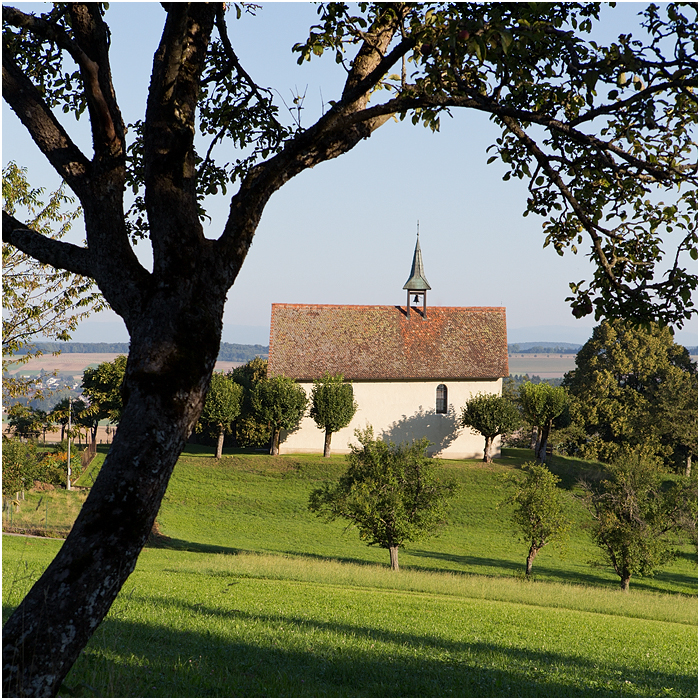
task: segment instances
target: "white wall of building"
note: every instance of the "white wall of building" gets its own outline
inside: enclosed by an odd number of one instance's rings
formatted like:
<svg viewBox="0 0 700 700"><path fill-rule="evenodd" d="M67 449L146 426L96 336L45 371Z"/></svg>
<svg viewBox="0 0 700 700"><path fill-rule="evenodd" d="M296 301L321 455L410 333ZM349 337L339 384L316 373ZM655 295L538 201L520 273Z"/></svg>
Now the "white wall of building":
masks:
<svg viewBox="0 0 700 700"><path fill-rule="evenodd" d="M393 382L362 382L352 383L358 409L350 425L332 436L331 453L340 454L349 453L348 443L358 444L354 434L356 428L363 429L368 423L373 427L375 436L387 438L397 444L426 437L433 443L429 452L435 456L456 459L483 458L484 438L470 429L461 427L461 413L466 401L479 393L501 394L502 380L413 381ZM323 453L324 433L307 415L298 430L281 438L280 453ZM446 385L448 392L448 413L436 414L436 388L441 383ZM493 445L493 457L500 457L500 437ZM300 382L310 399L313 384Z"/></svg>

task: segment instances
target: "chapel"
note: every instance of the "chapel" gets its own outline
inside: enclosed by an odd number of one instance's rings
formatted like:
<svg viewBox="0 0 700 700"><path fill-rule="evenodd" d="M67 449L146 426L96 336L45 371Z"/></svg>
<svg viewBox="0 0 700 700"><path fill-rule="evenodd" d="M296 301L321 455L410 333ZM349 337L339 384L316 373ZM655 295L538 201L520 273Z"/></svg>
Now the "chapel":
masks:
<svg viewBox="0 0 700 700"><path fill-rule="evenodd" d="M441 457L458 459L482 457L484 447L484 437L461 425L462 408L468 399L479 393L501 394L502 378L509 375L505 307L430 307L426 295L431 289L425 275L419 237L417 237L410 274L405 286L407 304L393 306L355 305L272 304L268 376L284 375L298 381L310 397L314 380L329 372L352 382L358 409L350 425L332 436L332 453L348 453L348 443L357 444L353 431L371 424L375 434L398 444L426 437L433 443L428 453ZM323 453L324 434L307 415L296 432L281 435L280 453ZM500 455L500 442L494 441L493 457Z"/></svg>

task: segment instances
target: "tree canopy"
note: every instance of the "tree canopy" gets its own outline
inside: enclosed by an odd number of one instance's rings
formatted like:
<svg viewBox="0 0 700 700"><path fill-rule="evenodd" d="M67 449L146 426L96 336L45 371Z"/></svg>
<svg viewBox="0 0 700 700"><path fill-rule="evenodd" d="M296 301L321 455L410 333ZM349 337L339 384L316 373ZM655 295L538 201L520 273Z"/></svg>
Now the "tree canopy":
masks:
<svg viewBox="0 0 700 700"><path fill-rule="evenodd" d="M659 460L643 449L635 450L624 448L610 467L608 476L596 483L585 484L585 502L595 522L591 532L593 540L602 550L606 560L620 578L621 589L627 592L632 576L653 574L658 567L675 555L673 534L683 529L685 521L689 518L697 522L697 480L681 479L670 485L664 483L664 474Z"/></svg>
<svg viewBox="0 0 700 700"><path fill-rule="evenodd" d="M535 463L523 464L524 476L512 476L508 482L513 492L505 502L514 506L511 518L517 533L529 547L526 563L526 577L531 575L533 562L540 550L546 545L563 539L567 534L570 524L564 513L562 498L557 488L560 479L549 471L545 465Z"/></svg>
<svg viewBox="0 0 700 700"><path fill-rule="evenodd" d="M270 455L279 455L280 434L282 430L290 432L298 428L308 405L308 400L304 389L292 379L284 376L276 376L264 381L258 382L253 388L251 394L251 403L255 417L261 423L267 424L270 431Z"/></svg>
<svg viewBox="0 0 700 700"><path fill-rule="evenodd" d="M23 364L44 352L34 341L41 336L63 341L68 340L80 321L90 313L102 307L103 303L91 280L42 264L9 243L3 242L2 253L3 312L2 333L3 373L11 363ZM11 215L22 216L28 227L53 240L59 240L64 237L80 214L79 210L66 210L75 200L66 193L65 184L48 196L48 202L44 204L44 189L30 187L26 169L11 161L2 171L3 211ZM3 393L10 397L25 395L35 389L36 379L3 376Z"/></svg>
<svg viewBox="0 0 700 700"><path fill-rule="evenodd" d="M377 544L389 550L392 570L398 570L398 548L404 544L430 535L445 521L447 504L455 489L455 484L449 480L440 480L435 472L433 460L425 454L430 444L426 438L398 446L375 438L370 425L364 430L354 431L360 445L351 445L351 452L348 456L348 469L335 484L327 483L310 494L309 509L329 521L342 517L358 529L361 538L370 545Z"/></svg>
<svg viewBox="0 0 700 700"><path fill-rule="evenodd" d="M354 398L352 384L344 381L342 375L332 376L327 373L322 379L314 381L312 391L310 416L319 428L325 431L324 448L324 457L329 457L332 434L349 425L357 410L357 404Z"/></svg>
<svg viewBox="0 0 700 700"><path fill-rule="evenodd" d="M243 387L232 379L230 375L215 372L212 377L201 418L202 430L206 426L213 431L217 438L216 459L220 459L222 455L224 436L232 431L232 423L240 415L244 391Z"/></svg>
<svg viewBox="0 0 700 700"><path fill-rule="evenodd" d="M516 406L508 398L492 394L478 394L469 400L462 409L462 425L469 427L484 436L485 444L483 461L488 463L492 461L491 448L493 441L497 436L514 430L518 425L521 419Z"/></svg>
<svg viewBox="0 0 700 700"><path fill-rule="evenodd" d="M696 254L694 128L697 105L697 7L691 4L650 5L642 14L642 27L605 45L592 39L600 6L571 3L320 4L318 24L294 48L301 62L329 53L348 70L343 89L309 128L281 118L274 91L258 84L238 58L229 22L250 5L164 3L164 25L155 54L143 119L127 126L123 120L111 74L109 13L106 3L57 3L43 15L33 15L11 6L3 6L3 98L82 207L87 242L82 246L49 237L11 211L3 210L3 241L42 263L94 280L109 305L124 320L131 342L123 389L124 411L108 456L63 549L4 626L3 688L5 693L53 694L128 577L148 536L175 463L202 410L220 344L224 303L243 263L269 198L297 174L349 151L394 117L437 129L442 117L463 109L482 113L502 130L493 148L514 176L529 182L527 212L545 216L545 243L562 252L584 246L596 266L591 280L572 282L571 304L575 315L602 315L681 325L691 314L696 277L687 267ZM217 238L204 236L205 197L218 194L228 197L229 214ZM65 121L86 115L90 123L92 152L86 153L71 137ZM133 240L147 237L153 254L153 267L146 268L134 253ZM50 626L65 643L58 652L42 632ZM127 188L134 194L133 205L124 198Z"/></svg>
<svg viewBox="0 0 700 700"><path fill-rule="evenodd" d="M527 419L539 429L535 451L540 463L545 463L547 442L555 420L564 413L568 405L568 397L566 389L562 387L555 387L546 383L534 384L530 382L526 382L519 387L519 400Z"/></svg>
<svg viewBox="0 0 700 700"><path fill-rule="evenodd" d="M89 401L89 405L85 412L85 417L92 418L93 443L96 438L98 423L102 420L108 420L112 423L117 423L120 419L123 406L121 391L128 357L119 354L114 360L101 363L95 368L89 367L84 371L82 383L83 393Z"/></svg>
<svg viewBox="0 0 700 700"><path fill-rule="evenodd" d="M575 369L566 375L564 383L572 397L571 413L574 424L579 429L573 448L582 456L612 461L621 446L636 448L646 447L670 465L689 472L691 460L697 459L698 384L697 369L685 348L675 343L669 328L653 324L645 329L625 320L611 320L602 323L594 329L592 336L577 355Z"/></svg>

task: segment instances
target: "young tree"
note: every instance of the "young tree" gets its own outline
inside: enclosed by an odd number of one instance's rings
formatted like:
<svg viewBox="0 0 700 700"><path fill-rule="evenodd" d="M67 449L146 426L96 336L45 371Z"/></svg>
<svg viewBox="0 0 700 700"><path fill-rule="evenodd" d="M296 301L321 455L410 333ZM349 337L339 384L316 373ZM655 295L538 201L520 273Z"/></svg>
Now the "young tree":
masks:
<svg viewBox="0 0 700 700"><path fill-rule="evenodd" d="M119 355L111 362L107 361L99 364L96 368L89 368L84 371L82 385L83 395L87 397L89 404L83 412L84 417L91 420L92 444L96 442L98 425L101 420L108 420L113 424L119 422L123 406L121 390L123 384L127 361L126 355Z"/></svg>
<svg viewBox="0 0 700 700"><path fill-rule="evenodd" d="M244 388L244 393L240 416L235 421L235 439L238 447L261 447L269 443L269 426L258 421L253 410L251 399L253 389L259 382L267 380L267 360L257 357L245 364L229 371L228 376Z"/></svg>
<svg viewBox="0 0 700 700"><path fill-rule="evenodd" d="M650 575L674 555L674 543L669 535L682 530L687 519L695 511L694 518L697 519L697 482L680 478L669 488L664 488L663 475L659 460L647 452L633 451L627 448L619 459L609 469L609 477L596 484L584 484L586 493L584 501L595 522L591 535L619 577L622 591L627 592L632 575Z"/></svg>
<svg viewBox="0 0 700 700"><path fill-rule="evenodd" d="M508 398L492 394L478 394L467 401L462 411L462 425L473 429L485 437L485 444L483 461L487 463L492 462L491 450L494 439L499 435L510 432L516 428L521 420L517 407Z"/></svg>
<svg viewBox="0 0 700 700"><path fill-rule="evenodd" d="M549 471L546 466L536 463L526 463L522 468L525 473L524 478L511 475L509 482L514 491L504 503L516 506L512 515L512 520L517 532L529 546L526 562L526 577L531 576L533 560L541 549L552 542L563 539L567 535L570 525L564 514L561 496L557 487L560 479Z"/></svg>
<svg viewBox="0 0 700 700"><path fill-rule="evenodd" d="M221 459L225 434L231 432L233 422L240 414L244 390L242 386L233 381L229 375L215 372L212 377L200 421L201 430L205 425L213 429L217 437L217 443L215 459Z"/></svg>
<svg viewBox="0 0 700 700"><path fill-rule="evenodd" d="M670 328L654 323L645 328L621 319L605 321L595 328L591 338L576 355L576 369L566 375L564 383L572 397L572 421L582 430L577 448L584 457L612 461L620 447L640 448L647 447L669 464L689 473L690 462L697 458L698 384L696 364L691 361L687 349L675 343Z"/></svg>
<svg viewBox="0 0 700 700"><path fill-rule="evenodd" d="M568 397L565 387L555 387L547 383L534 384L526 381L519 389L520 403L526 416L538 430L538 435L535 450L536 456L541 463L546 462L546 452L547 442L555 419L563 414L568 405Z"/></svg>
<svg viewBox="0 0 700 700"><path fill-rule="evenodd" d="M327 373L321 380L314 380L312 394L310 415L320 429L325 431L324 450L324 457L330 457L330 450L332 434L349 425L357 410L357 404L354 398L352 384L344 381L342 375L332 376Z"/></svg>
<svg viewBox="0 0 700 700"><path fill-rule="evenodd" d="M18 440L11 439L3 434L2 439L2 494L10 496L30 486L32 481L37 462L36 447L33 443L23 443Z"/></svg>
<svg viewBox="0 0 700 700"><path fill-rule="evenodd" d="M453 480L440 480L435 473L434 462L425 452L431 443L426 438L398 446L374 438L372 427L368 425L365 430L356 430L355 435L361 446L351 445L351 452L347 457L349 464L347 471L336 484L327 483L310 494L309 509L329 522L339 518L346 519L359 530L360 537L370 545L376 544L389 550L391 570L399 570L398 549L406 543L427 537L445 522L448 501L454 494L456 486Z"/></svg>
<svg viewBox="0 0 700 700"><path fill-rule="evenodd" d="M75 399L65 398L55 404L49 415L53 422L61 426L61 442L66 437L70 409L71 427L70 437L73 438L79 435L80 431L85 428L89 429L93 423L92 418L89 413L89 408L86 402L80 398Z"/></svg>
<svg viewBox="0 0 700 700"><path fill-rule="evenodd" d="M271 430L270 441L270 455L279 455L280 430L293 431L298 427L309 403L304 389L296 383L293 379L282 376L277 376L256 384L252 391L251 398L252 408L257 420L268 425Z"/></svg>
<svg viewBox="0 0 700 700"><path fill-rule="evenodd" d="M528 211L547 217L544 241L562 252L588 241L595 270L591 282L573 284L571 302L577 317L591 313L680 324L692 314L690 299L697 279L686 267L696 244L694 151L697 73L697 8L692 5L650 5L641 16L642 32L631 29L608 46L587 39L598 20L599 5L570 3L452 3L440 4L368 3L356 8L333 3L319 7L319 23L296 48L300 62L328 51L347 66L346 84L317 122L307 128L280 121L273 91L258 86L238 58L227 25L226 4L164 3L164 26L154 60L144 119L126 129L111 76L110 46L119 39L106 24L106 3L59 3L40 17L3 6L3 97L83 208L86 238L84 247L49 238L4 210L2 239L43 264L93 279L113 310L123 318L132 342L124 382L124 412L109 454L62 550L4 626L4 693L53 694L128 577L150 532L173 467L202 409L219 348L224 304L246 256L266 205L273 193L299 173L348 152L395 116L438 130L441 116L462 109L479 112L503 129L495 147L509 173L529 183ZM218 238L203 235L205 197L225 192L234 182L228 217ZM93 153L85 155L59 119L88 113ZM153 253L152 270L140 264L132 246L133 236L148 237ZM135 205L127 211L123 194L128 186L135 192ZM227 145L241 150L222 163L217 157ZM667 245L660 238L669 227L677 237ZM52 640L65 639L58 653Z"/></svg>
<svg viewBox="0 0 700 700"><path fill-rule="evenodd" d="M17 438L28 440L38 437L42 429L43 425L40 416L31 408L16 402L8 411L8 420L9 428Z"/></svg>
<svg viewBox="0 0 700 700"><path fill-rule="evenodd" d="M3 315L2 319L3 391L6 397L26 396L31 391L36 395L36 379L4 376L10 363L22 364L43 353L31 344L39 336L60 340L68 340L80 321L93 311L99 310L105 304L94 286L93 280L42 264L9 243L2 242L2 265ZM73 203L74 199L66 194L64 185L50 195L48 203L43 203L44 188L31 188L28 182L26 169L11 161L2 171L3 211L12 216L22 216L28 228L32 229L51 239L58 240L64 237L80 214L80 210L65 212L64 207Z"/></svg>

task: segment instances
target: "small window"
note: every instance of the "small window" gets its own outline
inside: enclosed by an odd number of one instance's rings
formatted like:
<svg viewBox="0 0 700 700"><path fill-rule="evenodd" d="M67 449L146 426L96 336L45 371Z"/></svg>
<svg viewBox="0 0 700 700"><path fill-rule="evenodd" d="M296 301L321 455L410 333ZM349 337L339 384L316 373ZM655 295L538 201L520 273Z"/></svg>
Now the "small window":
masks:
<svg viewBox="0 0 700 700"><path fill-rule="evenodd" d="M447 396L447 388L445 384L441 384L437 386L436 395L436 413L441 414L446 414L447 412L448 399Z"/></svg>

